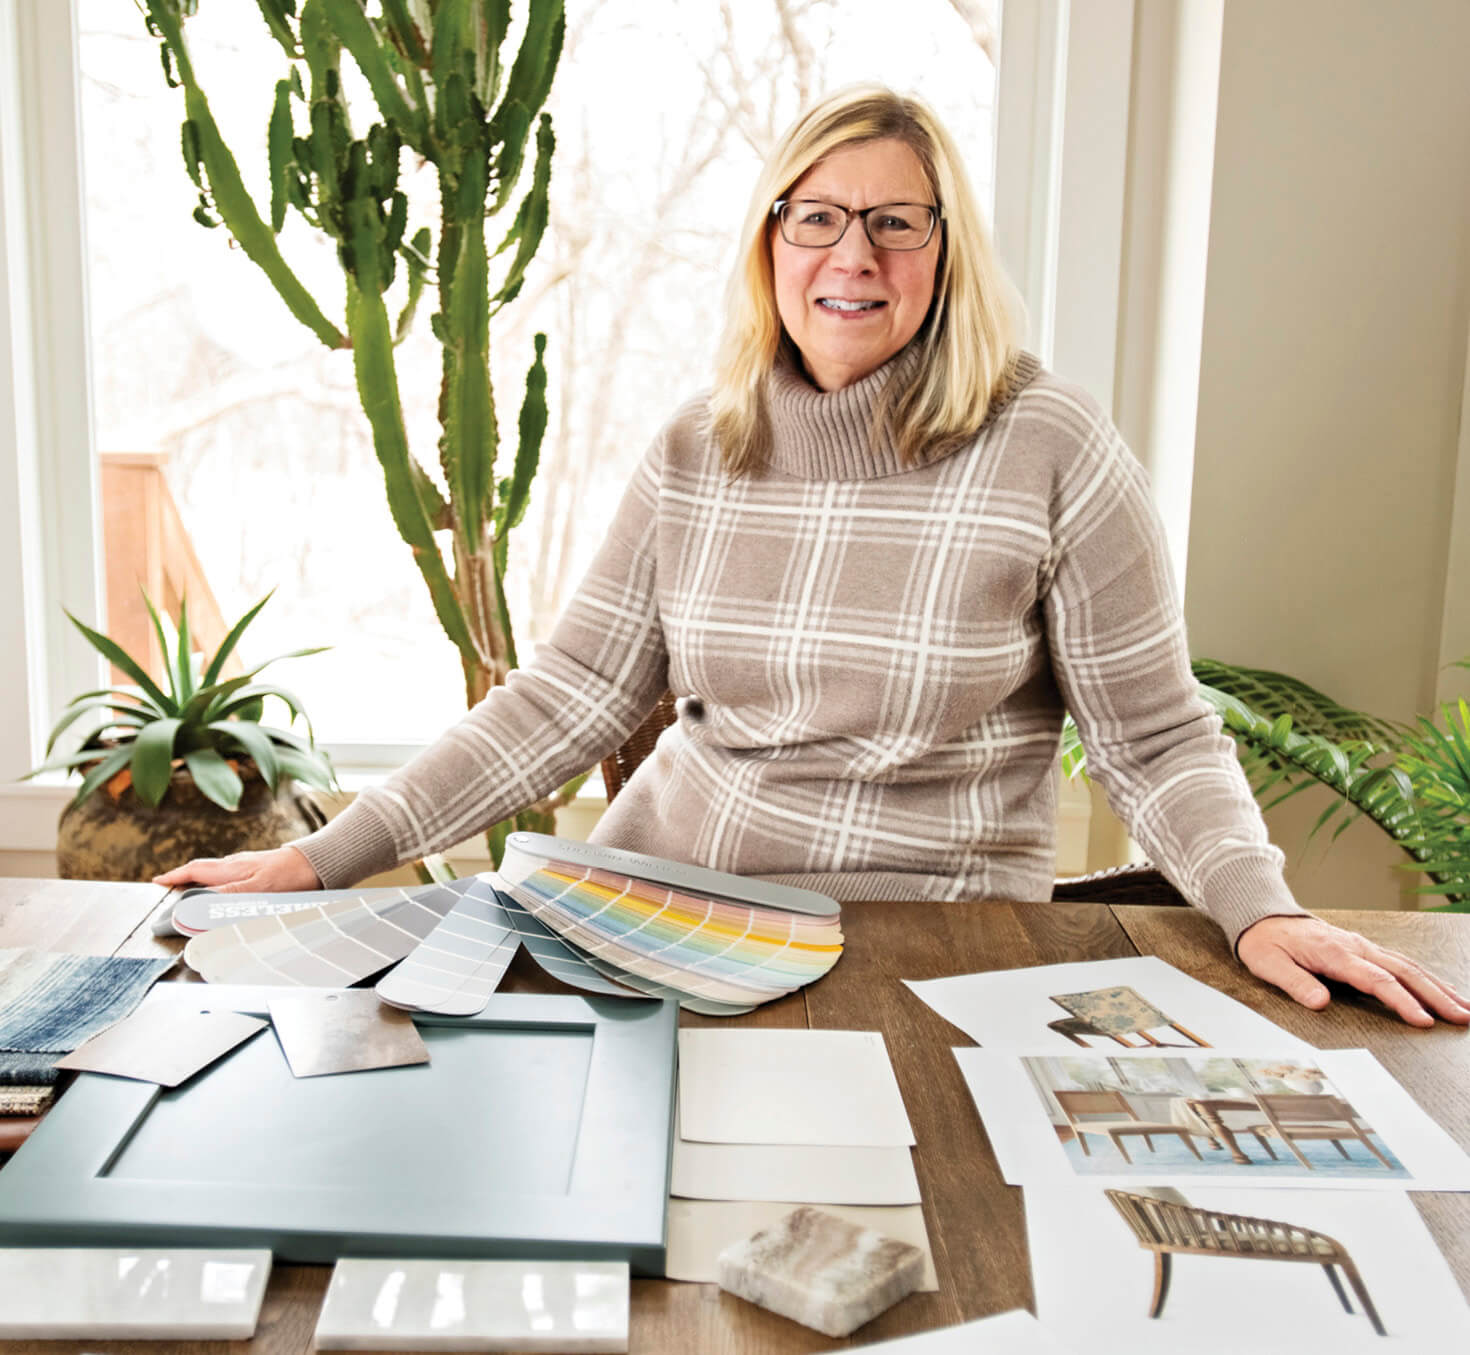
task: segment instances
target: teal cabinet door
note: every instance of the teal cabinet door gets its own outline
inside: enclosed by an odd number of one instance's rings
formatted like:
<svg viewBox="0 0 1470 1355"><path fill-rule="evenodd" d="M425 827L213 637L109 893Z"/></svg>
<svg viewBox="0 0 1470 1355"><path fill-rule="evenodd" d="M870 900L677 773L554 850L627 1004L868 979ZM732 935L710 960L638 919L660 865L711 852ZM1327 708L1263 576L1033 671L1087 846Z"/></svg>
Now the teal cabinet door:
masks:
<svg viewBox="0 0 1470 1355"><path fill-rule="evenodd" d="M96 1074L82 1074L0 1174L0 1234L10 1246L268 1247L283 1260L330 1262L342 1256L547 1258L627 1260L637 1274L662 1274L672 1134L677 1007L670 1002L568 996L496 995L476 1018L413 1016L431 1056L429 1064L305 1079L293 1077L272 1031L264 1032L174 1090ZM269 997L293 990L164 984L146 1001L266 1015Z"/></svg>

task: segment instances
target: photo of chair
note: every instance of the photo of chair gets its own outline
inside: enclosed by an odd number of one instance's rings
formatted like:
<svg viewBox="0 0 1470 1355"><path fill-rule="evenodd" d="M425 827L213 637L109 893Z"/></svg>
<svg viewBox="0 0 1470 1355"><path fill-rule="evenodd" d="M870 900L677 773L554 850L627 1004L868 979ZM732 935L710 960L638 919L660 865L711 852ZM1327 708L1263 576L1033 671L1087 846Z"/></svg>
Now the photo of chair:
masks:
<svg viewBox="0 0 1470 1355"><path fill-rule="evenodd" d="M1202 1158L1188 1129L1169 1123L1144 1121L1137 1117L1120 1091L1073 1091L1055 1090L1053 1095L1071 1127L1084 1154L1091 1156L1086 1136L1090 1134L1107 1135L1129 1166L1134 1164L1122 1141L1124 1136L1142 1136L1149 1151L1153 1151L1153 1136L1171 1135L1181 1138L1197 1160Z"/></svg>
<svg viewBox="0 0 1470 1355"><path fill-rule="evenodd" d="M1336 1270L1340 1268L1378 1336L1387 1334L1352 1258L1339 1242L1324 1234L1284 1222L1206 1210L1190 1205L1180 1196L1178 1202L1109 1189L1105 1193L1132 1230L1141 1248L1154 1252L1155 1272L1149 1317L1160 1318L1168 1294L1173 1254L1181 1254L1320 1264L1346 1313L1355 1312Z"/></svg>
<svg viewBox="0 0 1470 1355"><path fill-rule="evenodd" d="M1207 1041L1175 1022L1131 987L1122 986L1053 996L1048 998L1069 1013L1069 1017L1048 1023L1048 1027L1081 1047L1089 1048L1086 1037L1106 1038L1125 1048L1154 1047L1186 1047L1154 1038L1149 1031L1168 1028L1186 1037L1196 1047L1210 1047ZM1126 1036L1137 1036L1140 1043L1131 1042Z"/></svg>
<svg viewBox="0 0 1470 1355"><path fill-rule="evenodd" d="M1330 1140L1342 1158L1352 1160L1342 1141L1355 1139L1363 1144L1386 1168L1393 1169L1392 1165L1359 1125L1352 1107L1340 1098L1331 1095L1298 1093L1286 1094L1257 1093L1253 1096L1265 1120L1237 1128L1236 1133L1249 1132L1274 1160L1275 1156L1267 1136L1278 1137L1306 1169L1315 1170L1314 1165L1297 1146L1297 1141Z"/></svg>

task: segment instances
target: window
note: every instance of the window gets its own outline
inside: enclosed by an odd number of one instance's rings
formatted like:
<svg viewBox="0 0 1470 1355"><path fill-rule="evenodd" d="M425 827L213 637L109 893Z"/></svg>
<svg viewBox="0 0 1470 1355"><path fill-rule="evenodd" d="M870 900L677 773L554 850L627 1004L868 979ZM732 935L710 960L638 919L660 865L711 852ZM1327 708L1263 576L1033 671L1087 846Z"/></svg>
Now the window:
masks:
<svg viewBox="0 0 1470 1355"><path fill-rule="evenodd" d="M107 0L78 0L93 382L104 487L123 468L161 476L199 560L191 591L211 590L226 623L273 587L279 591L249 633L251 661L306 644L332 644L332 652L283 666L278 678L302 696L322 738L335 745L422 744L457 716L465 702L456 654L434 620L422 582L392 525L346 353L328 351L294 319L222 229L205 231L190 218L196 197L179 158L182 94L164 86L157 49L134 8ZM557 132L551 227L521 298L502 314L491 335L501 426L512 435L534 331L549 333L550 421L529 517L511 541L511 605L523 658L547 633L598 543L622 485L659 424L706 380L736 231L761 158L796 111L816 93L863 77L923 91L963 144L984 201L991 199L995 29L994 3L916 0L900 24L882 0L770 0L737 6L568 0L567 42L550 103ZM204 88L246 178L262 201L264 131L281 54L253 7L203 6L188 28ZM400 352L400 381L418 459L432 467L438 350L422 335ZM281 244L330 315L341 311L333 249L292 217Z"/></svg>
<svg viewBox="0 0 1470 1355"><path fill-rule="evenodd" d="M133 7L86 0L0 0L0 583L0 685L12 699L0 738L0 774L13 779L34 764L54 711L98 674L96 658L61 619L61 606L96 617L102 595L92 446L158 451L161 431L188 442L189 418L116 422L91 434L81 240L79 27L87 32L88 102L120 110L131 97L118 70L98 72L93 62L138 58L137 96L161 99L159 174L129 182L121 230L134 230L146 204L152 220L141 247L113 249L114 270L152 269L182 287L185 251L217 248L217 235L195 226L174 139L181 114ZM729 9L741 71L765 81L761 100L748 82L726 145L731 165L703 170L694 200L713 205L713 229L728 229L720 176L730 177L738 212L758 153L746 130L752 118L777 129L806 93L874 70L852 52L880 35L880 73L892 84L918 86L966 142L972 172L987 196L994 112L997 241L1030 306L1034 345L1068 273L1057 266L1052 301L1025 281L1050 276L1035 261L1069 246L1053 219L1060 210L1096 237L1112 209L1076 189L1122 182L1123 166L1088 146L1085 173L1055 167L1080 148L1061 135L1065 123L1122 136L1129 103L1128 32L1150 16L1127 0L1005 0L1001 80L992 82L978 41L994 30L1000 0L919 0L896 26L891 5L843 0L773 0ZM689 350L687 371L646 312L649 295L675 294L674 322L696 328L719 309L725 261L702 216L650 249L656 262L686 269L621 311L547 284L572 240L542 244L544 305L583 303L582 329L564 330L520 300L520 332L498 337L511 376L497 376L502 400L517 392L531 331L548 328L553 391L574 393L582 412L558 407L532 517L519 540L524 593L517 601L520 642L532 644L554 614L546 580L573 580L597 537L587 506L612 493L670 407L700 384L708 349ZM628 146L655 150L647 165L667 164L692 122L657 117L708 72L728 90L736 75L719 30L685 31L707 6L622 6L569 0L576 21L558 84L558 192L594 170L614 223L629 229L625 203L640 207ZM296 578L353 574L378 553L367 543L375 530L403 603L378 601L394 626L418 625L418 642L394 637L412 680L409 706L434 709L421 738L462 709L452 651L424 612L420 585L395 535L354 520L339 481L288 474L276 483L274 508L298 512L298 500L351 525L345 544L322 548L292 575L225 579L229 559L277 557L278 517L239 524L233 504L210 498L190 532L227 618L274 582L283 589L258 623L257 655L334 638L342 646L347 626L331 608L306 612ZM368 738L381 739L388 684L370 660L376 636L364 625L344 663L351 699L372 698L366 717L338 704L330 655L281 669L281 681L298 685L329 736L342 737L368 719ZM592 88L614 90L586 106L631 118L638 82L627 79L628 52L642 52L651 32L663 46L667 82L642 124L599 145L566 97L583 62ZM213 409L234 376L220 367L219 316L241 321L276 304L260 278L246 288L227 276L236 260L216 249L206 273L224 279L200 324L208 352L182 355L210 375ZM588 427L596 428L588 366L621 317L644 325L623 337L623 366L605 387L622 426L574 470L550 464ZM61 788L0 784L7 828L0 847L50 851ZM313 418L337 432L356 416L356 401L339 400L343 384L324 379L308 385ZM289 453L305 440L237 422L227 447L247 459L263 441ZM767 64L785 12L802 40L778 82ZM128 346L158 365L181 347L175 335L155 325L151 353L141 323ZM93 305L100 318L126 312L126 277L100 293L93 265ZM1103 371L1113 359L1107 314L1099 314L1083 336ZM94 372L98 405L107 420L119 382ZM250 109L242 146L256 146L264 114ZM382 513L377 484L362 491L363 515ZM188 515L201 501L179 487L175 496ZM227 343L241 346L243 324L231 324ZM232 388L243 403L252 393L243 380Z"/></svg>

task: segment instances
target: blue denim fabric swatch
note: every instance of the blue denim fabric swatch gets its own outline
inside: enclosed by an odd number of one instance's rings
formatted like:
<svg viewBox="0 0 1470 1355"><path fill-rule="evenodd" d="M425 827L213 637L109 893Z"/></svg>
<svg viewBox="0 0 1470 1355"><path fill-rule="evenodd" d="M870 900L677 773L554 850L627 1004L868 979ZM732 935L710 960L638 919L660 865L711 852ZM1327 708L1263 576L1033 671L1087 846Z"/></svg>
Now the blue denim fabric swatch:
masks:
<svg viewBox="0 0 1470 1355"><path fill-rule="evenodd" d="M51 1065L58 1055L54 1053L34 1053L0 1052L0 1087L50 1086L59 1080L59 1072Z"/></svg>
<svg viewBox="0 0 1470 1355"><path fill-rule="evenodd" d="M0 951L0 1051L29 1054L68 1052L131 1012L155 980L175 962L169 958L152 959L88 956L21 950Z"/></svg>

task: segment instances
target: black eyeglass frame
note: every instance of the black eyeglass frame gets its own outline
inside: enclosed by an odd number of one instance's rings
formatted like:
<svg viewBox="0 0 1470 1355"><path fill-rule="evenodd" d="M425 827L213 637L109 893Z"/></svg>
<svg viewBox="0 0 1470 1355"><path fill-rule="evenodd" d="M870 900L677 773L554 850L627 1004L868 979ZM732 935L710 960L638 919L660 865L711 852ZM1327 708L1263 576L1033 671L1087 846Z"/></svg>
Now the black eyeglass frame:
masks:
<svg viewBox="0 0 1470 1355"><path fill-rule="evenodd" d="M907 202L887 202L874 205L866 209L854 209L823 199L799 199L781 198L773 203L770 214L776 218L783 240L792 247L812 249L833 248L843 239L855 216L862 222L864 232L874 248L892 252L912 252L926 247L934 237L934 233L943 226L944 217L940 208L931 204ZM799 202L819 203L845 213L844 225L836 238L828 244L818 245L800 243L792 240L786 232L784 209ZM930 230L921 244L901 247L879 244L873 237L869 221L870 213L892 207L921 207L931 213Z"/></svg>

